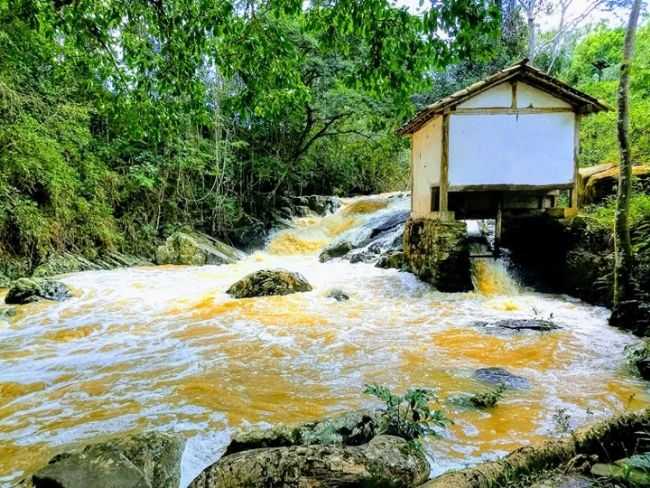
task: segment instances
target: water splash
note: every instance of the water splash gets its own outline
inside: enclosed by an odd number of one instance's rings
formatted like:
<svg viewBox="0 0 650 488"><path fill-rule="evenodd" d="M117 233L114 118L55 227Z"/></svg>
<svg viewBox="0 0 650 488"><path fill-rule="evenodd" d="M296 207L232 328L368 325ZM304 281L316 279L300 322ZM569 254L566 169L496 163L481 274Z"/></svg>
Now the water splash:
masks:
<svg viewBox="0 0 650 488"><path fill-rule="evenodd" d="M336 235L356 229L379 213L392 211L409 200L380 196L386 205L369 213L359 213L361 199L348 200L345 207L333 215L294 221L294 227L276 233L266 248L233 265L194 267L152 267L78 273L61 278L75 290L75 297L65 302L25 304L0 332L0 486L44 464L56 452L118 433L150 429L178 432L190 440L182 468L185 481L218 455L233 429L252 424L307 421L337 411L375 405L360 393L367 382L385 383L399 392L413 386L434 387L455 423L441 438L426 441L437 471L493 456L553 436L553 413L564 407L578 423L619 410L649 405L644 383L628 374L623 367L623 347L636 339L607 325L608 311L561 296L546 295L494 285L499 294L470 293L446 294L436 292L410 274L342 260L319 263L314 248L280 246L279 242L331 240ZM467 411L446 402L449 396L485 389L471 378L475 367L501 366L530 380L531 390L510 392L496 409L485 412ZM314 287L312 292L281 297L234 300L224 292L236 279L261 268L285 268L302 273ZM503 334L475 325L476 321L491 322L506 318L530 318L535 312L547 317L551 312L562 329L548 333ZM340 303L326 297L329 289L342 288L352 299Z"/></svg>

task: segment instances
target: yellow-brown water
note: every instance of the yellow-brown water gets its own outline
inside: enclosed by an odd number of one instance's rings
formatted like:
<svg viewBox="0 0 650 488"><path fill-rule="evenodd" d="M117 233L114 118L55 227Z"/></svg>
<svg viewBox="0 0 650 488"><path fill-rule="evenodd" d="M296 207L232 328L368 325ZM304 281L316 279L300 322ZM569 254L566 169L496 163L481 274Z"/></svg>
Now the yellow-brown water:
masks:
<svg viewBox="0 0 650 488"><path fill-rule="evenodd" d="M65 302L23 305L17 316L0 325L0 484L7 484L46 462L55 452L122 432L156 429L180 432L189 439L183 465L185 481L220 454L232 430L257 424L304 421L351 408L377 405L360 393L365 383L379 382L400 391L412 386L438 388L442 405L455 422L440 438L428 440L434 473L496 455L557 435L553 415L565 407L575 425L618 411L643 407L649 403L644 384L630 375L623 365L623 347L635 339L606 325L608 311L567 298L501 287L491 274L492 261L486 261L476 275L482 293L440 294L407 273L337 260L319 264L315 240L324 243L372 215L344 209L331 217L300 220L296 229L279 232L264 253L259 251L235 265L195 267L152 267L72 274L61 278L75 290L75 297ZM497 408L482 412L464 410L445 402L448 396L485 389L470 376L477 367L501 366L530 380L530 390L509 392ZM299 271L313 284L313 292L288 296L233 300L224 293L228 286L247 273L263 267ZM474 326L473 322L513 318L548 317L551 313L562 329L554 332L506 334ZM352 299L339 303L325 296L330 288L342 288ZM355 199L348 204L369 212L384 211L381 203L364 204Z"/></svg>

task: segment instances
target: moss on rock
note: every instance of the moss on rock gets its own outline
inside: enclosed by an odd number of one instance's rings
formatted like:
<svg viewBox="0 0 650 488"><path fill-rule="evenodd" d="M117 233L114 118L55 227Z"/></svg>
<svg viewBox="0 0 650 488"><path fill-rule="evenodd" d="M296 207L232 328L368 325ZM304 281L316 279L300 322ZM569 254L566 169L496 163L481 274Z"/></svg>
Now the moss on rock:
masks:
<svg viewBox="0 0 650 488"><path fill-rule="evenodd" d="M176 232L168 237L164 244L158 247L156 251L156 263L160 265L164 264L183 265L203 265L232 264L242 258L244 254L240 251L224 243L204 234L193 232Z"/></svg>
<svg viewBox="0 0 650 488"><path fill-rule="evenodd" d="M5 298L5 303L10 304L23 304L30 303L44 299L58 301L62 301L72 296L70 289L62 282L45 279L35 278L22 278L14 281Z"/></svg>
<svg viewBox="0 0 650 488"><path fill-rule="evenodd" d="M32 485L37 488L46 488L55 486L61 488L178 488L180 480L180 465L185 443L177 437L165 433L151 432L119 438L87 446L82 451L58 454L47 465L32 476Z"/></svg>
<svg viewBox="0 0 650 488"><path fill-rule="evenodd" d="M409 219L406 224L403 245L407 267L422 280L428 282L441 291L450 292L468 291L472 289L470 257L465 223L457 221L443 221L432 219Z"/></svg>
<svg viewBox="0 0 650 488"><path fill-rule="evenodd" d="M312 287L302 275L298 273L282 270L260 270L246 276L232 285L226 292L235 298L245 298L262 296L281 295L286 295L294 293L311 291Z"/></svg>
<svg viewBox="0 0 650 488"><path fill-rule="evenodd" d="M569 438L547 442L539 446L524 447L514 451L501 460L483 463L473 467L445 474L424 484L422 488L468 488L519 487L521 479L532 474L554 469L561 465L568 463L578 455L596 456L602 460L615 460L633 453L637 449L640 436L650 428L650 408L643 411L624 414L601 422L577 432Z"/></svg>

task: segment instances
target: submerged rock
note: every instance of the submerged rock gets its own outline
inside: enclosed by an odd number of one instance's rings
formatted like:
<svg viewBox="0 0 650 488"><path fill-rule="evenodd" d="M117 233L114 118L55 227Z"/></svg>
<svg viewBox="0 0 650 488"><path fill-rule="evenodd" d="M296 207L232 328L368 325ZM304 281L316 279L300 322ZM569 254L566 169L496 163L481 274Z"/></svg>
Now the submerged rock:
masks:
<svg viewBox="0 0 650 488"><path fill-rule="evenodd" d="M178 488L180 480L180 465L185 443L177 437L162 433L152 432L125 437L87 446L80 451L60 454L51 459L48 465L32 475L32 485L37 488L165 488Z"/></svg>
<svg viewBox="0 0 650 488"><path fill-rule="evenodd" d="M317 445L278 447L249 450L226 456L205 470L190 484L190 488L253 487L281 488L290 487L327 488L345 486L376 486L405 487L418 486L428 478L429 465L422 451L412 446L402 438L382 435L376 437L366 444L358 446Z"/></svg>
<svg viewBox="0 0 650 488"><path fill-rule="evenodd" d="M530 387L530 383L526 378L512 374L504 368L496 367L491 367L489 368L482 368L478 369L473 373L473 377L478 380L493 385L502 385L508 388L515 389L525 389Z"/></svg>
<svg viewBox="0 0 650 488"><path fill-rule="evenodd" d="M160 265L162 264L185 265L205 265L232 264L244 257L244 253L222 242L207 235L194 232L176 232L168 237L164 245L159 246L156 251L156 263Z"/></svg>
<svg viewBox="0 0 650 488"><path fill-rule="evenodd" d="M62 301L72 296L69 288L62 282L45 279L35 278L22 278L14 281L5 298L5 303L10 304L23 304L30 303L44 299L58 301Z"/></svg>
<svg viewBox="0 0 650 488"><path fill-rule="evenodd" d="M298 273L282 270L260 270L246 276L232 285L226 292L235 298L242 298L277 295L286 295L294 293L311 291L312 287L302 275Z"/></svg>
<svg viewBox="0 0 650 488"><path fill-rule="evenodd" d="M346 301L350 299L349 295L344 292L343 290L337 289L332 289L327 292L326 297L335 299L337 301Z"/></svg>
<svg viewBox="0 0 650 488"><path fill-rule="evenodd" d="M504 319L494 322L476 322L472 325L483 327L495 327L499 328L519 331L523 330L544 331L559 330L561 327L550 321L539 319Z"/></svg>

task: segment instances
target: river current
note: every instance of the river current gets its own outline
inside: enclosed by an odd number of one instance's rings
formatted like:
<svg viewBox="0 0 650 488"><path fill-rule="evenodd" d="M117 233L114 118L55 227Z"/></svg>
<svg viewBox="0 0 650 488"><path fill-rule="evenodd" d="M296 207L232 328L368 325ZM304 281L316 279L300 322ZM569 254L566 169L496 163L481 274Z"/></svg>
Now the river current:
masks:
<svg viewBox="0 0 650 488"><path fill-rule="evenodd" d="M650 404L645 384L625 369L624 347L636 339L607 325L608 311L565 296L538 293L518 287L501 262L486 259L474 261L475 292L451 294L437 292L408 273L338 259L320 264L318 251L339 234L359 226L373 216L409 202L404 199L379 196L346 200L343 208L330 216L295 219L292 228L275 232L265 249L251 254L237 264L199 267L157 266L69 274L60 278L73 289L74 298L59 303L46 301L19 307L17 315L0 324L0 485L7 486L45 463L55 453L120 433L153 429L178 432L188 439L183 462L183 484L216 459L236 429L310 420L340 411L378 405L362 392L365 383L384 383L399 393L412 386L437 389L440 405L455 423L426 442L434 474L504 454L515 448L558 436L563 426L573 428L615 412L638 409ZM302 273L314 287L309 293L236 300L224 291L245 274L264 268L281 268ZM502 367L529 380L530 389L509 391L496 408L484 411L465 409L448 400L453 396L487 390L471 376L480 367ZM550 318L562 328L551 332L507 332L474 324L514 318ZM333 287L345 291L351 299L340 303L326 296Z"/></svg>

